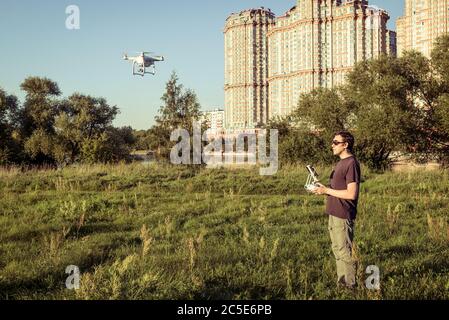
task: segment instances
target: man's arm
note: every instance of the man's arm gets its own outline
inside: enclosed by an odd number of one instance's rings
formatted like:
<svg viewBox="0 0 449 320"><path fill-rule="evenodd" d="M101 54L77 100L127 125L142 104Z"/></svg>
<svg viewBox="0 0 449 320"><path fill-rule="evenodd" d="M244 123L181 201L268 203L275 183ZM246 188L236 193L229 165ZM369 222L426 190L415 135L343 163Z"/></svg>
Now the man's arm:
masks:
<svg viewBox="0 0 449 320"><path fill-rule="evenodd" d="M336 190L329 188L328 188L321 184L317 184L320 186L314 191L315 194L324 195L324 194L332 196L338 198L346 200L356 200L359 192L359 184L355 182L354 182L347 184L347 189L345 190Z"/></svg>

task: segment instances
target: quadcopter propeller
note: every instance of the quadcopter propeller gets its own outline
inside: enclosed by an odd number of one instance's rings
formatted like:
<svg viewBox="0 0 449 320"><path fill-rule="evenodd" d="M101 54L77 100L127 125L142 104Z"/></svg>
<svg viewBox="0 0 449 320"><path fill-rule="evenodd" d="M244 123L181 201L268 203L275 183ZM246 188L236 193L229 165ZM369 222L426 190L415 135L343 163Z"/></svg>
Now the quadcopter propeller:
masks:
<svg viewBox="0 0 449 320"><path fill-rule="evenodd" d="M135 52L136 54L143 55L147 54L154 55L155 53L154 52L142 51L140 52Z"/></svg>

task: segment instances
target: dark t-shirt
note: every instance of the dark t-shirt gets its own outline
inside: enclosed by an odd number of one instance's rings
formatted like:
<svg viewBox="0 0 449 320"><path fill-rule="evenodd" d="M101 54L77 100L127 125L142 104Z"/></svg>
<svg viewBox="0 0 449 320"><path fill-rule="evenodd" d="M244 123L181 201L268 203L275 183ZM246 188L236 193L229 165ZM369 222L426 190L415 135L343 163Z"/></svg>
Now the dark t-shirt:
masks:
<svg viewBox="0 0 449 320"><path fill-rule="evenodd" d="M361 174L360 165L355 157L351 155L351 157L341 160L336 166L330 177L330 187L335 190L346 190L348 184L355 182L360 184ZM331 196L327 196L326 213L333 216L344 219L350 219L355 220L357 212L358 195L356 200L345 200Z"/></svg>

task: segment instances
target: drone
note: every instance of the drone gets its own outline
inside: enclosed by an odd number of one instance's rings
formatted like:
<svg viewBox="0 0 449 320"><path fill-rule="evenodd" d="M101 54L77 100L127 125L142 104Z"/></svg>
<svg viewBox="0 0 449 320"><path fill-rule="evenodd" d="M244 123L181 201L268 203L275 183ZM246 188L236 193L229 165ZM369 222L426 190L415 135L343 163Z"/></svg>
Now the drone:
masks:
<svg viewBox="0 0 449 320"><path fill-rule="evenodd" d="M152 52L138 52L139 56L131 57L127 55L129 54L124 53L123 59L128 61L132 61L132 69L133 75L139 75L143 77L146 74L150 74L155 75L156 73L155 62L164 61L164 57L160 56L152 55Z"/></svg>

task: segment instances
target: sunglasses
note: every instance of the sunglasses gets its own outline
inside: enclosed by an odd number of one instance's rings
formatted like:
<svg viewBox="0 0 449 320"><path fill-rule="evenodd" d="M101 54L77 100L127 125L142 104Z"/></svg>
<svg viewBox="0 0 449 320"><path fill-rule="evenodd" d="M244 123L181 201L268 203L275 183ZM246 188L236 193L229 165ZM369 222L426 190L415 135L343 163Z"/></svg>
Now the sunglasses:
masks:
<svg viewBox="0 0 449 320"><path fill-rule="evenodd" d="M335 140L333 140L332 143L332 145L337 146L341 144L343 144L347 142L342 142Z"/></svg>

